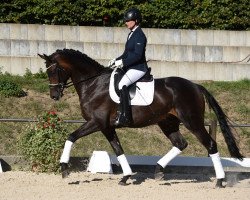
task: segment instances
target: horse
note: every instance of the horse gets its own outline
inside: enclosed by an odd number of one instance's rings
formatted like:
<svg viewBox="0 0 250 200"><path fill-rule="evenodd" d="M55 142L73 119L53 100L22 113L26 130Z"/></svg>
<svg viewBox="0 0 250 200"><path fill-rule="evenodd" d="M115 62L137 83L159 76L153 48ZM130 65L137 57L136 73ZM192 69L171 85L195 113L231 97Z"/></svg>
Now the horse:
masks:
<svg viewBox="0 0 250 200"><path fill-rule="evenodd" d="M155 124L157 124L165 135L173 145L172 149L157 162L154 175L155 179L162 179L164 175L164 169L168 163L183 151L189 145L180 132L179 128L180 122L193 134L206 149L213 162L216 176L216 187L221 188L225 186L221 183L225 180L225 173L222 166L216 142L205 129L204 122L205 103L207 102L216 114L218 121L230 154L233 157L242 160L243 156L240 151L230 126L230 121L214 97L202 86L186 79L179 77L168 77L155 79L155 88L153 102L147 106L132 106L132 111L133 123L126 128L140 128ZM55 100L59 100L63 95L64 89L72 85L74 86L79 98L82 115L86 121L76 130L69 135L65 143L60 160L61 173L63 178L67 177L70 173L68 165L72 146L78 139L98 131L102 132L110 144L115 153L123 171L123 176L119 182L120 185L127 185L127 180L132 176L132 171L124 153L122 146L116 133L116 128L122 128L114 126L118 108L118 104L112 101L109 94L109 86L111 74L113 69L105 67L82 52L71 49L56 50L52 55L38 54L43 60L44 58L49 81L50 93L50 97ZM71 82L67 81L71 78Z"/></svg>

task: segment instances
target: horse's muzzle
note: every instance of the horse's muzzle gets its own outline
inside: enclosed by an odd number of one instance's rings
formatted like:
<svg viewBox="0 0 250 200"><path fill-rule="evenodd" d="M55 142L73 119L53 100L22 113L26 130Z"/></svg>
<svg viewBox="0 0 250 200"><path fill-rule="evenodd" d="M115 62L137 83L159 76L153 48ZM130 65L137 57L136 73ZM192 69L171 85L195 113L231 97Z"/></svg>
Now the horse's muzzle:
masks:
<svg viewBox="0 0 250 200"><path fill-rule="evenodd" d="M54 101L58 101L63 95L63 93L59 91L51 91L50 94L51 99L56 100Z"/></svg>
<svg viewBox="0 0 250 200"><path fill-rule="evenodd" d="M57 101L61 98L58 96L52 96L51 98L56 101Z"/></svg>

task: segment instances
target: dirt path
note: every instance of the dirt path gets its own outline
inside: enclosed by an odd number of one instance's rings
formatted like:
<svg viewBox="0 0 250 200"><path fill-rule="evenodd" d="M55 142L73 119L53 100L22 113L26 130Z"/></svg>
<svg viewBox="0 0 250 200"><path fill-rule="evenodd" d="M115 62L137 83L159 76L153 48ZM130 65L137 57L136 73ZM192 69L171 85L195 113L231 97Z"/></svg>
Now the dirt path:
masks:
<svg viewBox="0 0 250 200"><path fill-rule="evenodd" d="M117 184L122 176L123 175L93 174L85 172L77 173L72 173L68 179L62 180L60 175L48 174L39 174L28 172L15 171L17 172L7 172L0 174L0 200L36 200L40 199L57 200L73 200L88 199L101 200L105 199L110 200L126 200L140 199L147 200L157 200L172 199L176 200L180 199L191 200L198 199L229 200L233 199L242 200L249 200L250 194L250 178L240 180L232 187L228 187L221 189L214 189L215 179L210 180L207 176L201 175L168 175L164 181L156 181L152 179L152 174L136 173L128 183L131 183L127 186L121 186Z"/></svg>

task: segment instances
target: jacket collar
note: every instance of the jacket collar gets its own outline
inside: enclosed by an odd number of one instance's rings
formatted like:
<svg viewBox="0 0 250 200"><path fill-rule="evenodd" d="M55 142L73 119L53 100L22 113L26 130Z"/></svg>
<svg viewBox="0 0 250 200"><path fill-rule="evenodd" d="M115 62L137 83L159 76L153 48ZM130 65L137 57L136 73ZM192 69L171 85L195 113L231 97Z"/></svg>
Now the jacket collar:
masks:
<svg viewBox="0 0 250 200"><path fill-rule="evenodd" d="M134 27L131 31L134 32L139 26L138 25Z"/></svg>

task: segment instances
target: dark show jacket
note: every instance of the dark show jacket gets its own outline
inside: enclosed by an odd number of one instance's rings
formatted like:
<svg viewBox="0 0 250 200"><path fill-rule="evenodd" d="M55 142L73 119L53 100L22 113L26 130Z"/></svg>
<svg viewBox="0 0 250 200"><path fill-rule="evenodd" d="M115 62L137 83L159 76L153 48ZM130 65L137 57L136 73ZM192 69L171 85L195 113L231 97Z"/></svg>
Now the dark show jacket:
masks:
<svg viewBox="0 0 250 200"><path fill-rule="evenodd" d="M123 70L127 71L129 69L135 69L146 72L148 69L146 61L145 53L146 49L147 40L145 35L140 27L137 27L125 44L125 48L124 53L119 57L115 59L118 60L122 59L123 63Z"/></svg>

